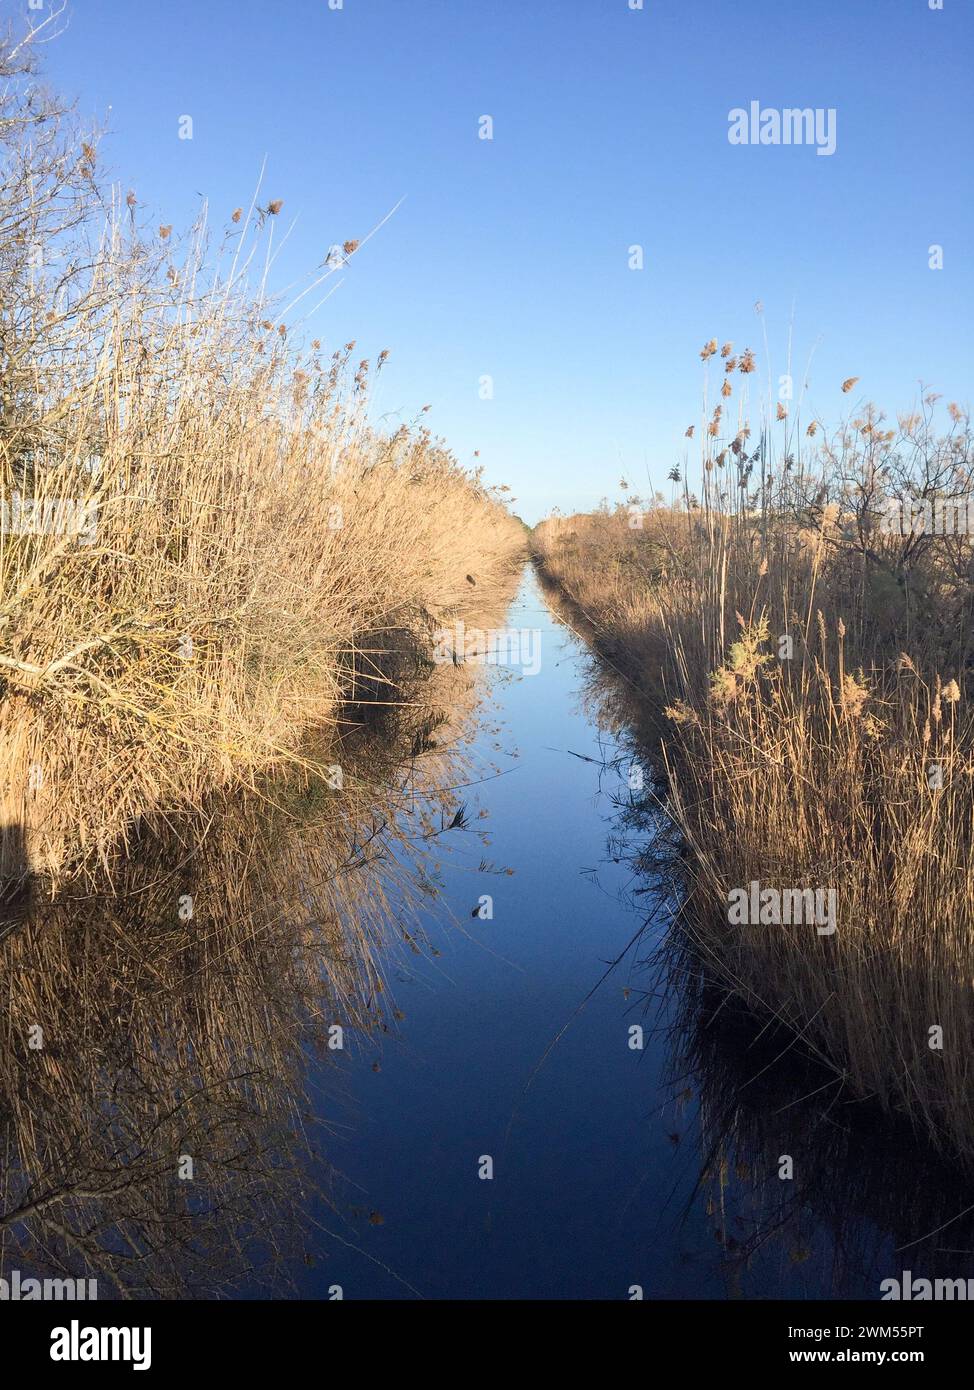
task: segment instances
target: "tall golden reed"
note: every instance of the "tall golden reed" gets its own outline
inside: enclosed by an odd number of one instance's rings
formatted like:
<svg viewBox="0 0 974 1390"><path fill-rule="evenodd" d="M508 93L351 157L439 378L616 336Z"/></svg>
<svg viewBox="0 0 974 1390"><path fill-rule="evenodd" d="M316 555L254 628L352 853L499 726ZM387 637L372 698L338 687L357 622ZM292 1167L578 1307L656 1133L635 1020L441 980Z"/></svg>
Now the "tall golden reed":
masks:
<svg viewBox="0 0 974 1390"><path fill-rule="evenodd" d="M595 514L548 520L533 533L537 561L583 615L588 634L631 691L651 755L669 774L668 809L691 866L683 876L681 922L710 972L756 1009L789 1025L800 1045L828 1060L857 1091L916 1116L940 1142L974 1150L974 872L974 732L969 699L974 621L974 550L970 528L936 524L974 496L970 420L951 404L946 431L936 429L936 397L889 429L881 413L865 405L830 438L792 402L782 421L769 393L761 429L753 437L745 404L737 421L703 437L699 486L691 491L684 462L670 474L680 487L672 505L630 501ZM820 887L837 891L838 930L820 935L814 925L733 925L728 919L728 893L755 880L763 887ZM725 381L738 362L726 345Z"/></svg>
<svg viewBox="0 0 974 1390"><path fill-rule="evenodd" d="M302 764L308 730L340 726L358 673L381 674L384 655L405 633L426 631L460 602L472 573L484 593L504 581L522 549L523 530L475 474L462 469L419 417L389 435L368 423L369 382L386 360L356 360L354 342L325 355L317 341L296 345L292 320L266 294L281 199L235 210L217 239L202 221L181 241L168 226L141 228L136 197L107 193L98 185L96 142L83 138L52 97L39 107L30 49L9 38L0 47L3 90L0 130L9 177L0 185L0 497L0 875L61 872L106 856L136 816L156 808L196 806L213 786L249 786L272 766Z"/></svg>

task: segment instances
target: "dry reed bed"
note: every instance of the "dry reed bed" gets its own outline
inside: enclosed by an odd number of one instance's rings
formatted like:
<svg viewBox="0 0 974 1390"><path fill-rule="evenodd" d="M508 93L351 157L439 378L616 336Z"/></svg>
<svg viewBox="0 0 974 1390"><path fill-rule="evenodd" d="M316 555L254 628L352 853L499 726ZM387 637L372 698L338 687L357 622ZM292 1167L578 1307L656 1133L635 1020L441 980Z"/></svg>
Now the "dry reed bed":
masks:
<svg viewBox="0 0 974 1390"><path fill-rule="evenodd" d="M682 922L710 972L752 1006L782 1021L861 1094L911 1114L938 1141L974 1157L974 873L974 733L969 705L974 579L971 536L898 533L886 524L890 502L972 495L970 422L952 405L947 431L935 430L933 399L893 429L869 406L822 445L820 422L767 421L753 450L744 405L736 428L703 429L701 483L694 494L677 468L681 495L674 506L627 504L592 515L550 519L534 530L540 567L583 612L594 644L623 677L642 715L642 732L653 757L669 774L668 810L692 864L681 876ZM830 936L809 925L734 925L728 919L728 892L756 881L763 887L835 889L838 929Z"/></svg>
<svg viewBox="0 0 974 1390"><path fill-rule="evenodd" d="M97 178L97 153L52 98L38 98L31 50L0 42L0 135L7 173L0 183L0 382L0 491L7 507L0 548L0 874L59 873L102 859L141 812L199 804L213 787L247 786L274 767L300 765L308 731L339 726L358 671L378 674L386 651L452 612L473 585L488 594L502 586L521 553L523 530L475 474L462 469L419 418L388 436L367 421L371 381L387 357L356 361L353 342L328 356L317 341L294 347L283 309L266 296L280 199L235 210L217 240L202 222L184 239L138 225L137 199L103 192ZM25 502L46 524L23 525Z"/></svg>

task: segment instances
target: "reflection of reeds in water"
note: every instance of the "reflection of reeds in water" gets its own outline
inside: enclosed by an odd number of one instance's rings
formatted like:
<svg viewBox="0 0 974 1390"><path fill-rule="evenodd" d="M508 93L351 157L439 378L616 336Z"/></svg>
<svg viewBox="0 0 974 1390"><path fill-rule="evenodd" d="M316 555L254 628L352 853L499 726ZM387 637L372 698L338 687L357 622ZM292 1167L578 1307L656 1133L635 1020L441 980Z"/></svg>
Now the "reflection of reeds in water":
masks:
<svg viewBox="0 0 974 1390"><path fill-rule="evenodd" d="M5 1002L5 1038L0 1060L0 1121L5 1159L0 1222L3 1267L99 1278L101 1295L207 1296L242 1288L286 1290L299 1252L328 1242L312 1227L333 1197L305 1080L311 1058L337 1060L335 1024L343 1029L346 1049L371 1030L387 1028L379 945L391 938L423 943L410 918L422 895L435 889L426 854L456 818L465 770L456 743L475 711L480 685L466 670L431 665L404 645L396 661L382 661L388 704L345 711L343 736L307 760L341 765L342 789L330 788L314 773L262 784L250 797L211 797L203 813L144 818L106 868L105 879L45 900L40 887L9 892L0 919L0 984Z"/></svg>
<svg viewBox="0 0 974 1390"><path fill-rule="evenodd" d="M880 1297L881 1282L909 1269L919 1278L967 1278L974 1270L974 1216L970 1167L943 1158L903 1116L891 1116L854 1097L783 1028L757 1024L751 1014L701 977L698 961L672 936L664 953L678 1007L671 1037L673 1093L699 1107L701 1147L698 1192L705 1194L714 1234L721 1249L727 1288L739 1297L748 1295L749 1273L758 1262L778 1261L782 1286L807 1279L816 1297Z"/></svg>
<svg viewBox="0 0 974 1390"><path fill-rule="evenodd" d="M642 984L660 1014L654 1016L668 1039L665 1081L675 1128L697 1113L700 1149L695 1156L692 1197L704 1202L731 1297L766 1291L768 1262L778 1264L771 1282L782 1294L810 1289L816 1297L879 1297L881 1282L909 1268L917 1278L964 1279L974 1272L974 1124L957 1127L971 1111L961 1078L949 1069L940 1074L939 1087L958 1089L944 1106L954 1120L950 1130L931 1136L919 1109L885 1110L875 1095L865 1099L784 1024L747 1008L727 990L720 972L711 972L689 922L683 867L686 851L664 807L665 784L656 780L633 729L642 709L626 679L593 655L583 693L591 718L616 739L613 769L624 777L637 764L648 779L644 791L617 793L608 857L629 863L636 872L630 890L634 907L649 914L643 940ZM577 629L578 613L555 607ZM782 1159L791 1159L791 1176L782 1177ZM908 1018L897 1021L907 1037Z"/></svg>

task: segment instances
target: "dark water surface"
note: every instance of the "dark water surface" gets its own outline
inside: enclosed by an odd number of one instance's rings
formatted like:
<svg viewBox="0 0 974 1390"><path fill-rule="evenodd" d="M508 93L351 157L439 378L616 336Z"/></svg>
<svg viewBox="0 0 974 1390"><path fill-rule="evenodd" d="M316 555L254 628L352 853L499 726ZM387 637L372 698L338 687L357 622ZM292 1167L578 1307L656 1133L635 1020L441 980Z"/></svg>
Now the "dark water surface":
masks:
<svg viewBox="0 0 974 1390"><path fill-rule="evenodd" d="M809 1105L802 1097L823 1084L788 1056L774 1066L752 1037L717 1023L677 1026L678 1000L663 1013L646 995L656 978L645 962L665 925L654 926L628 951L648 912L631 862L611 862L625 811L631 755L594 721L593 662L576 636L554 618L529 570L507 622L542 631L539 673L503 672L492 686L500 727L479 734L472 751L485 770L495 758L503 772L471 790L471 809L488 811L492 863L515 870L512 876L477 873L479 849L444 865L445 896L459 925L444 925L433 912L425 927L441 956L394 956L389 987L404 1018L378 1054L366 1048L341 1068L344 1097L336 1100L333 1068L321 1082L320 1103L334 1126L327 1157L345 1176L345 1203L319 1213L322 1225L349 1244L326 1240L301 1279L303 1294L325 1298L334 1284L349 1298L627 1299L637 1285L645 1298L879 1297L879 1280L935 1261L938 1272L970 1265L970 1255L942 1255L929 1241L900 1257L893 1248L922 1236L963 1207L963 1192L905 1136L824 1089ZM471 918L481 893L493 894L493 920ZM643 1049L629 1046L633 1023L645 1027ZM793 1157L795 1178L778 1177L783 1154ZM493 1178L477 1175L484 1155L493 1158Z"/></svg>
<svg viewBox="0 0 974 1390"><path fill-rule="evenodd" d="M669 1231L690 1173L666 1133L687 1128L689 1116L660 1115L659 1055L652 1044L641 1052L630 1050L628 1027L642 1018L623 997L624 976L616 974L577 1012L612 960L625 950L640 922L616 897L632 878L626 866L601 863L611 808L601 791L599 732L579 709L584 654L577 639L554 621L530 573L508 618L509 625L541 630L541 670L535 675L504 674L494 687L502 729L485 735L478 763L499 758L503 774L475 789L471 807L488 810L492 861L514 875L477 874L470 866L445 865L446 895L460 926L427 925L443 955L392 971L395 1001L405 1014L399 1038L384 1047L378 1075L366 1053L349 1083L356 1099L343 1137L329 1147L329 1159L363 1189L384 1224L370 1227L362 1246L426 1297L623 1298L635 1282L678 1297L700 1288L700 1259L713 1241L701 1219ZM410 1292L367 1260L347 1252L327 1260L326 1280L342 1284L346 1297L396 1296ZM470 918L483 892L493 895L493 920ZM493 1156L493 1179L478 1177L480 1155Z"/></svg>
<svg viewBox="0 0 974 1390"><path fill-rule="evenodd" d="M970 1178L899 1121L850 1096L795 1043L716 993L689 952L676 913L676 850L654 798L650 765L631 732L626 692L551 607L528 569L507 619L509 629L540 632L540 665L528 639L522 665L432 664L419 649L386 649L399 698L350 706L347 728L324 743L348 774L337 790L315 773L270 781L247 797L230 788L202 811L144 820L104 886L71 883L56 897L31 889L2 900L0 961L6 1041L0 1052L0 1275L97 1277L99 1296L504 1299L878 1298L885 1279L974 1276L974 1192ZM344 1028L344 1048L330 1047L335 1023Z"/></svg>

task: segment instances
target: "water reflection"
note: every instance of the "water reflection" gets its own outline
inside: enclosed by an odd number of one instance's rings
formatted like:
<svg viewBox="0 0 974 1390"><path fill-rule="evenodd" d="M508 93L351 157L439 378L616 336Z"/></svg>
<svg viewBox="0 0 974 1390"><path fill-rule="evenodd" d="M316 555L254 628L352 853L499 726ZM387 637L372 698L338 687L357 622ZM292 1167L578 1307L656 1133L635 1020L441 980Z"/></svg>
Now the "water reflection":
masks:
<svg viewBox="0 0 974 1390"><path fill-rule="evenodd" d="M700 1111L700 1184L730 1285L742 1296L775 1293L767 1283L777 1267L784 1288L800 1288L807 1297L879 1297L882 1281L910 1268L916 1277L951 1278L974 1276L974 1189L969 1168L944 1158L901 1116L889 1116L845 1093L840 1081L803 1052L784 1031L763 1025L708 986L696 970L683 968L674 1041L673 1087L693 1088Z"/></svg>
<svg viewBox="0 0 974 1390"><path fill-rule="evenodd" d="M909 1268L916 1279L972 1275L972 1178L959 1157L945 1157L909 1123L855 1100L788 1035L734 1005L712 985L680 925L680 858L627 687L550 614L530 576L508 621L542 629L540 670L488 682L484 667L435 666L406 646L377 671L363 668L340 742L327 748L343 786L312 776L269 781L247 798L214 797L203 816L144 819L103 884L69 887L55 898L11 890L0 914L0 982L7 1005L0 1068L0 1131L5 1151L1 1271L99 1278L99 1296L291 1295L369 1297L627 1298L635 1286L648 1298L879 1297L881 1281ZM471 918L483 892L492 895L492 919ZM478 1179L481 1155L494 1157L494 1180ZM629 1044L634 1024L646 1035L638 1051Z"/></svg>
<svg viewBox="0 0 974 1390"><path fill-rule="evenodd" d="M682 846L665 814L665 787L655 771L660 756L641 733L631 691L606 662L590 659L582 698L589 717L614 740L604 773L615 814L607 841L609 858L628 863L634 874L628 890L633 911L647 918L633 990L665 1044L666 1059L659 1078L673 1127L686 1127L694 1143L684 1148L693 1186L681 1205L680 1222L701 1206L717 1248L716 1263L727 1297L879 1298L882 1282L910 1270L915 1280L974 1277L974 1132L957 1130L956 1117L967 1112L967 1096L944 1099L952 1122L933 1135L912 1115L886 1112L873 1098L854 1095L843 1079L769 1013L757 1015L715 983L683 920L693 903L685 891ZM913 1055L916 1039L904 1033L901 1056ZM578 613L563 615L577 626Z"/></svg>
<svg viewBox="0 0 974 1390"><path fill-rule="evenodd" d="M361 662L342 732L308 754L309 767L329 763L335 774L269 779L248 797L215 794L202 814L144 817L96 876L47 894L42 885L9 876L0 907L0 988L4 1002L4 1045L0 1055L0 1141L4 1157L0 1276L97 1278L99 1296L195 1297L294 1292L296 1275L322 1246L322 1223L339 1198L328 1156L328 1106L321 1101L322 1082L373 1035L396 1028L395 1010L387 1007L380 948L392 937L419 951L423 940L421 908L438 893L436 863L446 837L471 836L462 804L464 731L476 715L480 673L433 665L403 639L392 650L386 633L381 667Z"/></svg>

